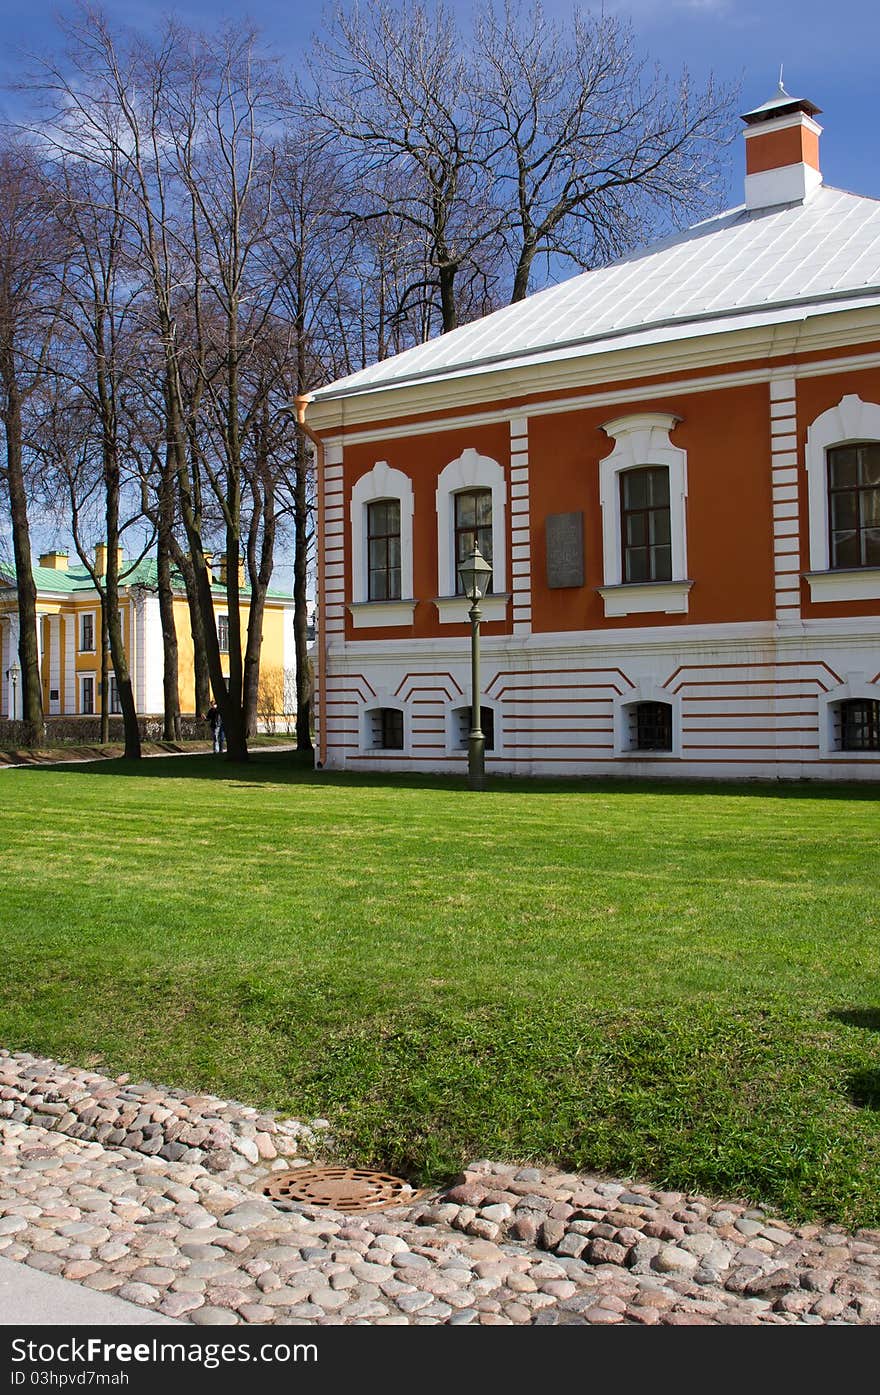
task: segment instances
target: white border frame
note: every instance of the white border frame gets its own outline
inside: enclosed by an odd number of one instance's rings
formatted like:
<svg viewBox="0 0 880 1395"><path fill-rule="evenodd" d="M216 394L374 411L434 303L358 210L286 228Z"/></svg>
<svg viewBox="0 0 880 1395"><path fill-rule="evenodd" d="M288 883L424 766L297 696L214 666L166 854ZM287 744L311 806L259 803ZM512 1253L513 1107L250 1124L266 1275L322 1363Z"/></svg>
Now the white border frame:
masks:
<svg viewBox="0 0 880 1395"><path fill-rule="evenodd" d="M97 610L80 610L77 615L77 646L76 653L81 654L99 654L97 622ZM82 648L83 628L83 621L87 616L91 616L92 624L93 645L91 649Z"/></svg>
<svg viewBox="0 0 880 1395"><path fill-rule="evenodd" d="M78 698L77 709L78 715L100 715L101 710L100 695L98 691L99 683L99 676L96 671L86 672L79 671L77 675L78 681ZM85 680L92 680L92 709L90 713L85 711L84 700L84 688Z"/></svg>
<svg viewBox="0 0 880 1395"><path fill-rule="evenodd" d="M456 723L457 714L464 710L471 714L472 704L460 696L448 702L445 714L445 730L447 755L467 757L468 752L467 742L464 746L459 744ZM494 718L494 743L492 751L486 750L486 758L494 758L504 753L504 743L501 716L502 706L500 702L481 693L480 702L481 708L491 708Z"/></svg>
<svg viewBox="0 0 880 1395"><path fill-rule="evenodd" d="M412 736L410 711L408 705L390 693L380 691L360 708L358 720L358 748L360 754L368 755L377 759L410 757ZM388 707L403 713L403 748L392 750L371 745L370 719L374 712Z"/></svg>
<svg viewBox="0 0 880 1395"><path fill-rule="evenodd" d="M645 680L615 699L613 716L614 734L614 756L630 760L662 760L677 759L681 757L681 701L680 696L663 687L655 680ZM628 746L629 724L628 709L643 702L656 702L669 706L672 711L672 748L668 751L643 751Z"/></svg>
<svg viewBox="0 0 880 1395"><path fill-rule="evenodd" d="M414 495L412 479L402 471L390 467L386 461L378 461L371 470L361 476L353 486L350 503L352 577L352 602L349 609L356 628L412 623L415 605L413 594L413 531ZM401 582L401 597L392 601L372 601L368 599L367 508L369 503L387 499L397 500L400 506ZM373 606L382 607L381 611L373 610Z"/></svg>
<svg viewBox="0 0 880 1395"><path fill-rule="evenodd" d="M831 448L859 442L880 441L880 404L864 401L855 393L843 397L839 403L819 415L808 427L805 454L808 488L810 572L805 573L813 602L880 599L880 568L831 569L830 561L827 451Z"/></svg>
<svg viewBox="0 0 880 1395"><path fill-rule="evenodd" d="M856 699L880 700L880 687L868 681L864 673L848 673L844 683L829 691L819 695L819 745L821 755L843 761L876 760L876 752L845 750L834 744L834 708L844 701Z"/></svg>
<svg viewBox="0 0 880 1395"><path fill-rule="evenodd" d="M599 478L602 519L604 586L599 588L605 604L606 618L644 612L687 613L690 583L687 579L686 521L687 476L687 452L671 443L670 433L682 418L670 413L639 413L607 421L601 428L615 443L614 451L600 462ZM671 552L672 577L668 582L627 583L623 581L619 476L627 470L651 466L666 467L669 473Z"/></svg>
<svg viewBox="0 0 880 1395"><path fill-rule="evenodd" d="M473 448L468 447L445 467L438 477L436 496L438 551L438 593L436 604L441 623L461 623L465 621L470 604L467 598L456 594L454 544L454 511L453 496L460 491L471 488L490 488L492 493L493 592L479 603L485 621L505 618L507 607L506 507L507 499L507 484L504 468L494 459L481 455Z"/></svg>

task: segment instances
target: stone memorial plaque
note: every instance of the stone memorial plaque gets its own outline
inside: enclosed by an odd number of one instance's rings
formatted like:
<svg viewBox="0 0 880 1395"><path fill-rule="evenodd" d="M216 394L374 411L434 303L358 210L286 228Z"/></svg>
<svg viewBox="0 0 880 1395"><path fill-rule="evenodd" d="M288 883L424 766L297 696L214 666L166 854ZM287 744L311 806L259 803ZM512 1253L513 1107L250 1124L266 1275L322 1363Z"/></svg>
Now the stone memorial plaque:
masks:
<svg viewBox="0 0 880 1395"><path fill-rule="evenodd" d="M584 585L583 512L572 512L562 514L548 515L546 519L546 555L547 583L549 588L579 587Z"/></svg>

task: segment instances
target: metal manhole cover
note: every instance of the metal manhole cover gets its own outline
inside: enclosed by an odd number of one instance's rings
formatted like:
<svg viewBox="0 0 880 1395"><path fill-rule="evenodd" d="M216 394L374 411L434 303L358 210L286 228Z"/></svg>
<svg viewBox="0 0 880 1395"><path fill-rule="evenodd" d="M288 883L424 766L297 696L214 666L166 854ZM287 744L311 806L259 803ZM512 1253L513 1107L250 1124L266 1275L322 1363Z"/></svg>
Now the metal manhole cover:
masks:
<svg viewBox="0 0 880 1395"><path fill-rule="evenodd" d="M263 1194L276 1202L290 1202L332 1209L345 1213L377 1210L396 1205L406 1205L415 1200L419 1193L403 1179L387 1174L365 1170L336 1167L317 1167L276 1174L263 1188Z"/></svg>

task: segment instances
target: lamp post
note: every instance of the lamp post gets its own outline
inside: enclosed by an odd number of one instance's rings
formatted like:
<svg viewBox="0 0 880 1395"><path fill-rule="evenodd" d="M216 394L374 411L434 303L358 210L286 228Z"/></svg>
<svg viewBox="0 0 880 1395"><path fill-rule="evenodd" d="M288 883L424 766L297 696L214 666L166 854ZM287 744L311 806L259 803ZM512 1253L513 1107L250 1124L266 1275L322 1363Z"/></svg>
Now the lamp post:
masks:
<svg viewBox="0 0 880 1395"><path fill-rule="evenodd" d="M12 720L17 721L17 686L20 673L20 665L16 662L14 662L7 670L7 677L11 684L12 690Z"/></svg>
<svg viewBox="0 0 880 1395"><path fill-rule="evenodd" d="M470 788L478 790L484 788L485 758L485 740L481 727L480 697L481 693L479 659L479 627L482 616L478 604L488 591L492 575L492 568L475 545L473 554L459 565L458 574L464 595L471 601L469 616L471 624L471 665L472 669L471 702L472 711L468 750L468 783Z"/></svg>

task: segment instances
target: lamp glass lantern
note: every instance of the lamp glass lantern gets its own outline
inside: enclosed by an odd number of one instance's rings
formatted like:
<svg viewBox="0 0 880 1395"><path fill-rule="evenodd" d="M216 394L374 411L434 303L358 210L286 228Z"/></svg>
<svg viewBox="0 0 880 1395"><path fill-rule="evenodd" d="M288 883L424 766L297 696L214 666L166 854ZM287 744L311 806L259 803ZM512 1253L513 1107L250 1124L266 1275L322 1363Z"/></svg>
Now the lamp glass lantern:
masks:
<svg viewBox="0 0 880 1395"><path fill-rule="evenodd" d="M17 661L14 661L7 671L7 675L11 683L12 691L12 721L17 720L17 688L21 670Z"/></svg>
<svg viewBox="0 0 880 1395"><path fill-rule="evenodd" d="M472 682L471 687L471 728L468 745L468 782L471 789L482 789L484 785L485 761L485 739L481 727L480 699L481 693L479 657L479 630L481 615L479 604L488 591L492 576L492 567L475 545L473 553L459 564L458 573L464 595L470 600Z"/></svg>
<svg viewBox="0 0 880 1395"><path fill-rule="evenodd" d="M458 565L458 574L461 584L463 593L473 604L477 604L487 594L492 576L492 566L482 555L477 545L472 554Z"/></svg>

